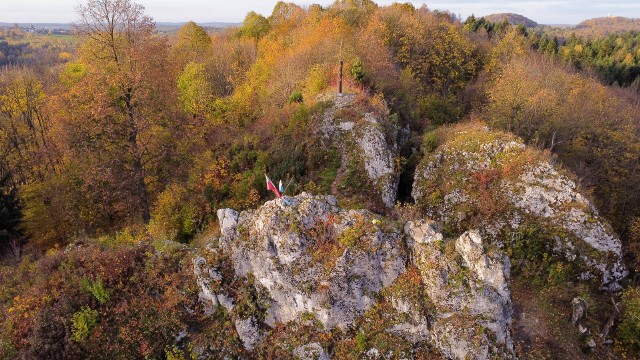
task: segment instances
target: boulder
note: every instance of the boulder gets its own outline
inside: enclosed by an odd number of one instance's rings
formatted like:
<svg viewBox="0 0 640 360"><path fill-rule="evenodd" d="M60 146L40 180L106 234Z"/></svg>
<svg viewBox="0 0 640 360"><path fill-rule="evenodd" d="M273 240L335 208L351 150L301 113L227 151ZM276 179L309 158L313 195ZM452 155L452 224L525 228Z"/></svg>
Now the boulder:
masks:
<svg viewBox="0 0 640 360"><path fill-rule="evenodd" d="M235 327L239 337L242 342L245 349L248 350L252 350L261 338L260 331L256 319L251 317L244 319L235 319Z"/></svg>
<svg viewBox="0 0 640 360"><path fill-rule="evenodd" d="M479 231L470 231L455 239L444 238L439 223L426 219L411 221L403 225L363 210L344 210L339 208L335 196L302 195L269 201L257 209L238 213L228 209L218 210L221 230L220 238L193 259L195 277L200 289L200 297L209 313L218 306L224 308L223 315L231 318L243 347L249 351L266 346L272 329L282 329L278 324L305 332L286 350L291 357L328 359L329 355L319 334L331 332L336 327L346 332L371 318L382 321L373 333L362 332L365 339L374 339L382 332L404 346L400 349L384 347L385 341L361 351L364 358L408 357L414 347L423 349L427 342L449 359L508 357L514 356L510 328L512 311L509 287L509 258L500 250L487 252L485 240Z"/></svg>
<svg viewBox="0 0 640 360"><path fill-rule="evenodd" d="M583 299L579 297L575 297L572 302L572 309L571 322L573 326L578 326L582 324L582 320L586 317L588 308L587 302Z"/></svg>
<svg viewBox="0 0 640 360"><path fill-rule="evenodd" d="M314 342L296 347L293 352L294 358L301 360L329 360L330 358L326 350L318 343Z"/></svg>

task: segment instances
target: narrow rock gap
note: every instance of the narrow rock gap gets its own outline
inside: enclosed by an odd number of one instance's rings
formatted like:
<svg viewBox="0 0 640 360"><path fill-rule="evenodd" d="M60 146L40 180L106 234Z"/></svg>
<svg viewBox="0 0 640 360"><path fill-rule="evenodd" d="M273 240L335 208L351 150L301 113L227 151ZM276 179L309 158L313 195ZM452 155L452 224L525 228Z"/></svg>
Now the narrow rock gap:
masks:
<svg viewBox="0 0 640 360"><path fill-rule="evenodd" d="M416 146L414 139L410 139L404 143L400 149L399 155L408 160L406 162L402 167L399 177L399 181L396 196L396 201L402 203L415 203L415 202L411 194L412 192L416 168L422 156L421 152L419 148L419 144Z"/></svg>

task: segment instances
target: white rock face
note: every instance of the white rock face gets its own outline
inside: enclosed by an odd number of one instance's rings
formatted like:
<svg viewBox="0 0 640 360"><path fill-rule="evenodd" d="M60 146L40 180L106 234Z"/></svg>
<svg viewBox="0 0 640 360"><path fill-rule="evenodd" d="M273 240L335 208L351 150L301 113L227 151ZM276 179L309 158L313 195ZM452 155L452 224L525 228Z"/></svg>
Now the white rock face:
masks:
<svg viewBox="0 0 640 360"><path fill-rule="evenodd" d="M325 350L319 343L315 342L300 346L294 349L293 354L296 359L303 360L330 360L329 354Z"/></svg>
<svg viewBox="0 0 640 360"><path fill-rule="evenodd" d="M218 209L217 214L219 220L222 233L226 233L230 230L236 227L237 224L238 212L234 210L230 209Z"/></svg>
<svg viewBox="0 0 640 360"><path fill-rule="evenodd" d="M362 118L355 122L337 119L336 115L339 110L351 108L355 100L355 95L346 95L335 97L335 105L326 111L322 118L320 130L324 137L332 146L341 149L343 167L353 156L357 156L363 162L367 177L375 184L380 194L382 203L389 207L394 207L398 187L399 175L395 170L394 158L398 156L398 150L395 141L390 145L387 141L380 120L372 113L365 113ZM398 131L396 128L395 133L393 137L397 136Z"/></svg>
<svg viewBox="0 0 640 360"><path fill-rule="evenodd" d="M376 118L371 113L367 113L364 118L368 120L360 126L356 140L358 146L361 150L365 168L368 176L373 182L381 187L381 194L383 203L388 207L393 207L396 197L398 182L398 178L395 174L393 153L389 148L382 132L379 127L380 126Z"/></svg>
<svg viewBox="0 0 640 360"><path fill-rule="evenodd" d="M427 219L408 222L403 228L363 210L340 210L334 196L313 196L303 193L297 196L267 202L258 209L239 213L229 210L218 210L222 230L218 248L207 248L212 264L207 264L206 255L193 258L194 270L202 301L212 309L216 306L223 306L233 322L243 346L250 351L269 339L269 327L290 322L316 324L308 315L315 317L323 333L335 327L347 329L357 324L356 320L375 304L374 313L381 311L386 323L384 331L415 346L429 342L446 357L454 359L510 358L514 355L510 329L512 311L509 288L509 259L502 253L487 255L484 240L478 231L469 231L455 241L444 239L438 224ZM233 279L250 278L255 289L268 293L267 303L249 315L235 310L243 308L246 298L234 298L236 291L226 288L232 279L227 279L231 266L234 272ZM308 343L291 349L291 357L302 359L330 359L320 340L310 339ZM397 355L372 347L363 352L363 358L392 358ZM414 273L399 277L407 271L407 263L412 263Z"/></svg>
<svg viewBox="0 0 640 360"><path fill-rule="evenodd" d="M193 264L193 272L197 283L200 289L199 294L199 299L203 306L206 314L212 314L217 306L221 305L224 308L229 312L232 311L235 306L232 297L221 292L220 285L222 278L222 276L218 270L213 268L209 268L206 259L201 256L197 256L192 260ZM208 251L217 251L214 249L208 249Z"/></svg>
<svg viewBox="0 0 640 360"><path fill-rule="evenodd" d="M511 184L505 184L509 194L509 199L520 209L527 213L541 217L553 224L561 227L573 234L576 238L603 255L597 258L593 258L584 254L575 254L575 245L569 242L559 244L561 249L569 257L580 255L583 260L601 273L603 287L609 290L617 290L621 287L618 282L629 273L623 264L622 259L621 242L607 223L599 217L595 208L584 196L577 192L575 183L557 171L551 164L544 162L532 167L526 172L521 175L518 182Z"/></svg>
<svg viewBox="0 0 640 360"><path fill-rule="evenodd" d="M472 230L465 233L456 240L456 249L460 254L469 268L477 277L481 281L489 285L498 292L502 298L507 299L510 297L508 280L510 273L510 264L506 256L503 262L499 262L493 261L486 256L484 252L482 239L478 231Z"/></svg>
<svg viewBox="0 0 640 360"><path fill-rule="evenodd" d="M284 323L295 319L305 312L311 313L328 328L347 326L375 302L375 294L390 284L404 271L407 258L400 245L403 239L401 232L383 232L372 221L372 215L364 211L339 211L332 196L313 197L305 193L288 199L290 206L279 200L269 201L256 211L243 212L239 215L236 230L229 228L223 231L223 249L231 255L236 274L242 276L253 274L257 282L266 288L273 301L266 318L267 324ZM322 240L338 245L329 247L340 252L334 254L326 253L319 247ZM326 236L324 240L309 234ZM349 245L340 245L340 241L349 242Z"/></svg>
<svg viewBox="0 0 640 360"><path fill-rule="evenodd" d="M621 260L620 241L567 176L548 162L536 160L515 175L490 184L500 186L496 196L504 197L508 209L490 218L480 227L469 229L456 239L446 239L438 222L428 219L409 221L403 226L363 210L341 210L335 197L305 194L269 201L257 209L239 213L230 209L217 210L222 235L205 250L213 253L193 257L193 270L202 302L209 313L219 306L225 308L245 349L261 348L269 339L269 327L294 322L308 326L321 333L336 327L350 329L374 314L383 319L385 336L400 336L402 345L423 346L426 341L449 359L515 359L511 329L513 311L509 283L511 268L501 237L506 229L517 229L528 221L545 228L562 230L563 237L550 238L549 249L585 265L590 270L580 275L584 280L597 276L605 288L613 289L626 272ZM507 164L526 149L519 141L489 137L486 143L474 144L461 150L448 148L446 143L423 161L417 170L413 196L436 220L465 224L468 206L487 200L470 191L473 174ZM381 133L359 137L366 126L379 127L375 117L366 116L361 122L339 125L331 131L351 131L362 156L368 159L367 175L383 179L390 174L374 164L387 155L364 150L365 145L385 140ZM330 359L325 341L311 337L281 350L290 352L287 358L310 359ZM234 288L239 283L260 290L259 303L249 313L243 312L248 300ZM430 206L432 185L456 180L462 185L449 187L436 206ZM366 359L401 357L380 346L366 348L360 356ZM351 100L342 98L338 106L349 106ZM423 184L434 179L429 187ZM320 322L309 320L310 315Z"/></svg>
<svg viewBox="0 0 640 360"><path fill-rule="evenodd" d="M209 276L209 269L206 269L206 258L198 256L193 259L193 270L197 283L200 288L199 297L200 301L203 303L206 313L211 314L215 307L219 306L218 296L211 288L211 283L213 279Z"/></svg>
<svg viewBox="0 0 640 360"><path fill-rule="evenodd" d="M509 188L513 190L511 200L520 208L527 212L559 222L565 228L597 250L603 252L610 252L618 256L621 256L621 243L613 234L611 230L607 225L596 218L598 215L596 210L585 197L577 192L575 183L559 173L550 163L546 162L537 165L521 175L518 183L510 184ZM561 211L565 206L570 205L569 211Z"/></svg>
<svg viewBox="0 0 640 360"><path fill-rule="evenodd" d="M478 174L489 174L497 169L513 167L521 172L515 179L509 178L488 185L510 207L501 211L497 217L484 219L481 228L483 235L500 247L504 246L504 239L500 235L507 226L516 231L527 220L550 232L565 234L556 237L556 244L549 244L549 249L571 261L579 259L588 270L580 278L586 279L599 275L603 289L619 290L619 281L628 274L621 257L621 242L606 221L600 217L592 204L577 190L577 186L570 178L546 160L537 160L527 165L517 165L518 160L526 157L524 144L514 137L499 133L476 129L454 133L451 143L445 142L433 153L425 157L417 169L412 195L418 204L425 208L427 216L446 223L463 224L468 218L468 207L480 207L485 200L479 197L479 191L472 186L473 181L478 182ZM431 204L429 199L434 185L451 182L454 178L458 186L448 187L441 203Z"/></svg>
<svg viewBox="0 0 640 360"><path fill-rule="evenodd" d="M240 339L243 343L244 348L248 350L252 350L260 339L261 338L259 329L256 320L252 317L245 319L236 319L235 324L236 330Z"/></svg>
<svg viewBox="0 0 640 360"><path fill-rule="evenodd" d="M483 240L477 231L468 231L454 242L455 253L446 253L439 242L421 240L421 235L424 231L425 223L407 223L405 230L410 237L419 236L413 240L413 261L420 271L426 291L436 307L436 311L430 332L431 340L447 358L464 359L513 358L514 350L510 327L512 320L512 307L509 286L510 267L508 257L502 254L489 257L484 251ZM442 235L430 237L438 239Z"/></svg>
<svg viewBox="0 0 640 360"><path fill-rule="evenodd" d="M413 247L414 243L423 244L428 244L437 241L442 241L443 237L439 225L435 222L431 220L419 220L417 221L410 221L405 224L404 231L408 235L407 242L410 247Z"/></svg>

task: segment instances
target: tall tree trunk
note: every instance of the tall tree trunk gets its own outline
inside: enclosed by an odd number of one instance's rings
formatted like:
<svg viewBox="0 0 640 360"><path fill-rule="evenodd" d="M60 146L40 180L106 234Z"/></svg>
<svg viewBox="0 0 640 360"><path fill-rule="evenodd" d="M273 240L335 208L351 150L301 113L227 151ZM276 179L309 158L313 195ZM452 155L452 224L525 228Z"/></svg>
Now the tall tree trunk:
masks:
<svg viewBox="0 0 640 360"><path fill-rule="evenodd" d="M144 223L148 224L150 220L150 213L147 190L144 180L145 176L141 158L141 153L138 145L137 138L138 133L135 121L135 110L131 102L131 93L129 90L125 96L125 98L129 123L129 137L128 141L131 149L131 154L133 158L134 180L139 199L141 209Z"/></svg>

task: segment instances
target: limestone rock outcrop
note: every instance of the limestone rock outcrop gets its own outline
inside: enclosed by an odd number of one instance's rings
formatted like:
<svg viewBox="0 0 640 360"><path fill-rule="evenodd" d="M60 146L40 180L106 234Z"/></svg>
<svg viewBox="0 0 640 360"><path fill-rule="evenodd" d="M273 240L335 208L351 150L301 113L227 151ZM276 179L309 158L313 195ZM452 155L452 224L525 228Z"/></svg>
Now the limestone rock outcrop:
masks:
<svg viewBox="0 0 640 360"><path fill-rule="evenodd" d="M446 357L458 359L469 358L512 357L513 351L510 329L512 311L509 289L509 259L501 252L488 254L479 231L471 231L456 239L445 239L438 224L426 219L400 224L363 210L342 210L333 196L315 196L304 193L298 196L269 201L258 209L240 212L224 209L217 211L222 234L207 249L208 253L194 257L193 264L201 301L209 311L217 309L230 314L239 340L247 351L254 351L279 324L295 324L292 328L307 328L316 322L321 333L335 328L348 332L369 317L383 320L372 335L360 330L362 339L375 338L381 332L410 348L384 348L385 340L362 350L365 355L374 358L412 357L410 347L427 343ZM290 357L328 359L332 356L317 337L310 335L289 350Z"/></svg>
<svg viewBox="0 0 640 360"><path fill-rule="evenodd" d="M483 240L478 231L468 231L457 239L444 242L434 222L424 221L406 223L405 229L412 244L413 261L420 272L427 293L435 308L430 332L432 341L447 358L465 359L514 358L514 348L510 328L512 320L512 307L509 287L510 265L508 256L501 253L488 255L485 250Z"/></svg>
<svg viewBox="0 0 640 360"><path fill-rule="evenodd" d="M268 201L255 210L218 209L220 234L191 260L202 306L207 314L222 317L236 332L234 341L249 353L263 354L266 349L286 358L323 359L347 357L372 358L414 358L420 351L452 359L515 358L513 306L510 281L512 271L521 271L525 259L539 269L544 262L555 265L538 274L546 281L555 281L551 274L594 283L608 290L615 290L628 271L622 265L620 240L586 197L580 193L570 174L555 166L549 155L527 147L513 135L489 131L479 123L438 130L436 142L417 167L412 195L418 205L405 214L401 208L390 216L377 215L367 210L341 209L335 196L305 194ZM362 162L362 175L378 184L382 203L393 206L398 177L393 174L394 151L372 112L350 123L337 114L353 105L353 97L336 98L336 104L325 113L321 129L332 146L342 143L343 166L357 156ZM572 271L558 275L565 265ZM273 348L282 339L288 339Z"/></svg>
<svg viewBox="0 0 640 360"><path fill-rule="evenodd" d="M337 148L341 151L342 164L339 171L344 173L349 166L363 166L364 174L375 187L375 191L379 194L381 202L387 207L392 207L395 203L399 180L399 174L396 170L395 160L398 156L398 147L396 141L398 129L394 127L385 131L381 117L388 118L389 114L386 108L381 115L370 112L360 113L353 110L357 95L345 94L335 98L333 107L326 110L322 117L320 131L328 146ZM350 109L354 118L349 118L340 114L349 113Z"/></svg>
<svg viewBox="0 0 640 360"><path fill-rule="evenodd" d="M390 284L404 271L407 258L402 249L403 236L401 230L385 231L373 223L374 216L366 211L343 211L338 208L336 199L331 196L312 196L304 193L296 197L269 201L257 210L241 212L234 220L226 220L235 213L225 210L220 210L222 234L220 241L221 248L230 255L236 274L243 276L250 274L267 290L272 300L266 316L266 323L270 325L292 321L304 313L312 313L328 328L349 326L357 316L370 307L375 301L375 294ZM237 224L231 228L223 226L224 221Z"/></svg>
<svg viewBox="0 0 640 360"><path fill-rule="evenodd" d="M434 151L426 155L417 168L412 195L426 216L439 221L460 231L477 227L496 246L501 247L520 232L533 228L549 239L546 245L549 250L571 262L581 262L581 279L597 277L602 287L608 290L618 290L620 280L628 274L622 260L620 240L586 197L582 195L568 173L553 165L552 159L538 150L528 148L514 135L491 131L479 124L473 124L442 131L439 135L441 144Z"/></svg>

